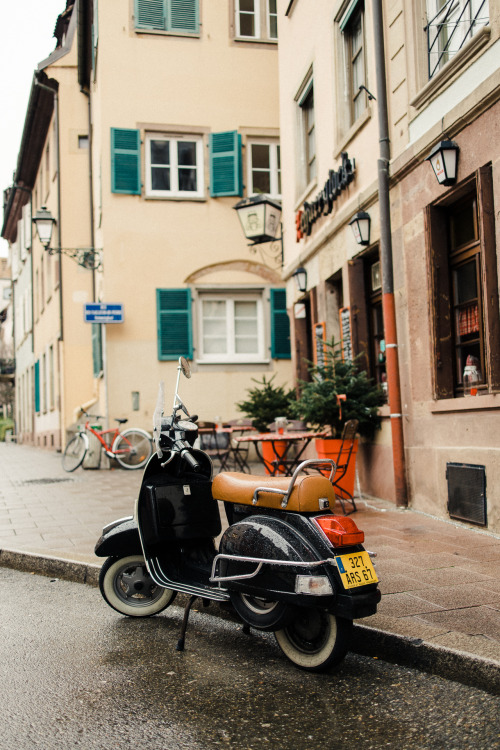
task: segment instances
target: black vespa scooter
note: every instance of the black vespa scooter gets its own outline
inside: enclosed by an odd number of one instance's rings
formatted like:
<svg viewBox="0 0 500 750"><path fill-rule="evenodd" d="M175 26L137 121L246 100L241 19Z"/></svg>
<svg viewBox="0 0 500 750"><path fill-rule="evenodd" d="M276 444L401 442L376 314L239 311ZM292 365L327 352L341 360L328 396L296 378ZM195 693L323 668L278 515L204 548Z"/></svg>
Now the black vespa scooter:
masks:
<svg viewBox="0 0 500 750"><path fill-rule="evenodd" d="M114 610L134 618L155 615L170 605L179 591L189 595L177 649L183 650L189 613L195 599L231 604L248 632L250 627L275 633L276 641L287 658L303 670L322 672L341 661L347 651L353 620L374 614L381 597L377 577L368 552L363 549L364 534L349 517L333 515L335 497L331 479L335 470L335 462L310 460L301 463L291 478L247 475L243 473L221 472L212 480L212 461L204 452L193 447L198 434L196 417L191 417L178 395L180 374L191 376L188 362L180 357L172 415L164 418L162 392L154 414L156 450L145 469L134 517L121 518L105 527L95 549L96 555L107 558L101 570L99 584L104 599ZM229 524L217 549L214 540L222 531L218 501L223 501ZM330 479L320 473L302 473L329 465Z"/></svg>

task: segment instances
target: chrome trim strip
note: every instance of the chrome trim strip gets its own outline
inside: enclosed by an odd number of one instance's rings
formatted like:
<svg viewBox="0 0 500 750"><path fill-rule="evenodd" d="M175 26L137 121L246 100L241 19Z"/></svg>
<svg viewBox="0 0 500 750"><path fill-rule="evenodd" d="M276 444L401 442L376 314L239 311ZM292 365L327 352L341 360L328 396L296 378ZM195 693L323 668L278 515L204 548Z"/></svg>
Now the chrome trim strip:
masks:
<svg viewBox="0 0 500 750"><path fill-rule="evenodd" d="M229 600L229 594L223 590L213 590L208 587L194 586L173 581L168 578L162 569L157 558L149 558L148 563L148 569L153 578L158 584L171 589L192 595L196 595L208 599L218 601L225 601Z"/></svg>

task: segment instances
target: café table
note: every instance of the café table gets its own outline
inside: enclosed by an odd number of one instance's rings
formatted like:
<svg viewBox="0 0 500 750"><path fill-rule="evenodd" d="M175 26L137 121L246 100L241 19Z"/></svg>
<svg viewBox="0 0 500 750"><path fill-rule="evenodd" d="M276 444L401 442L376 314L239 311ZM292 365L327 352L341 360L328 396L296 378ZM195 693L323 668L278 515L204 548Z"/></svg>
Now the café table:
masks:
<svg viewBox="0 0 500 750"><path fill-rule="evenodd" d="M301 457L309 444L314 438L325 437L325 432L303 431L285 431L283 432L270 432L246 434L236 438L237 443L249 442L254 444L257 455L270 475L280 475L291 476L301 461ZM264 449L266 445L271 446L270 455L264 457ZM292 456L291 450L294 445L298 449Z"/></svg>

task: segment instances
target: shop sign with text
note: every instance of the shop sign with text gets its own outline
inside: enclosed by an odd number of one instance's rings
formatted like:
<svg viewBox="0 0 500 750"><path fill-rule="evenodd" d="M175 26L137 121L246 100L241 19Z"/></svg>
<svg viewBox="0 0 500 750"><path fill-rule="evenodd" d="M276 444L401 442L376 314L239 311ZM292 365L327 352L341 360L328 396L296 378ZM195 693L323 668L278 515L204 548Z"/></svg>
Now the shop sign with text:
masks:
<svg viewBox="0 0 500 750"><path fill-rule="evenodd" d="M347 188L350 183L354 180L355 166L355 159L349 159L347 152L342 152L341 156L342 162L338 170L330 170L328 179L325 183L322 189L313 202L304 202L303 209L298 211L296 215L296 237L297 241L311 234L313 224L322 216L326 216L332 212L334 204L341 192Z"/></svg>

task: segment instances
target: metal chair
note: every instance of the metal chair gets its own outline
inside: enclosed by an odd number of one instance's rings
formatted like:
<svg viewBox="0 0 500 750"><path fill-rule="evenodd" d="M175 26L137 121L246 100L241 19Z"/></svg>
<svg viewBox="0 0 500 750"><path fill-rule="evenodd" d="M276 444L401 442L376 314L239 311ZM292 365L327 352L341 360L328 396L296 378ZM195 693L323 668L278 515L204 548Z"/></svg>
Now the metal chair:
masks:
<svg viewBox="0 0 500 750"><path fill-rule="evenodd" d="M336 496L341 504L344 514L347 515L356 511L357 509L353 496L344 488L339 486L339 484L345 476L347 472L353 451L359 421L354 419L346 422L343 429L339 452L335 460L337 468L333 481ZM346 502L352 505L352 510L346 511Z"/></svg>
<svg viewBox="0 0 500 750"><path fill-rule="evenodd" d="M238 443L234 438L243 434L249 430L249 428L254 429L252 420L245 418L238 418L229 420L223 422L223 427L229 427L231 430L231 438L230 461L234 467L234 470L250 473L250 467L248 461L250 447L250 443Z"/></svg>
<svg viewBox="0 0 500 750"><path fill-rule="evenodd" d="M230 437L230 432L217 431L215 422L198 421L198 425L200 444L200 448L213 460L219 461L220 465L220 471L224 471L228 468L227 464L229 457L231 448Z"/></svg>

